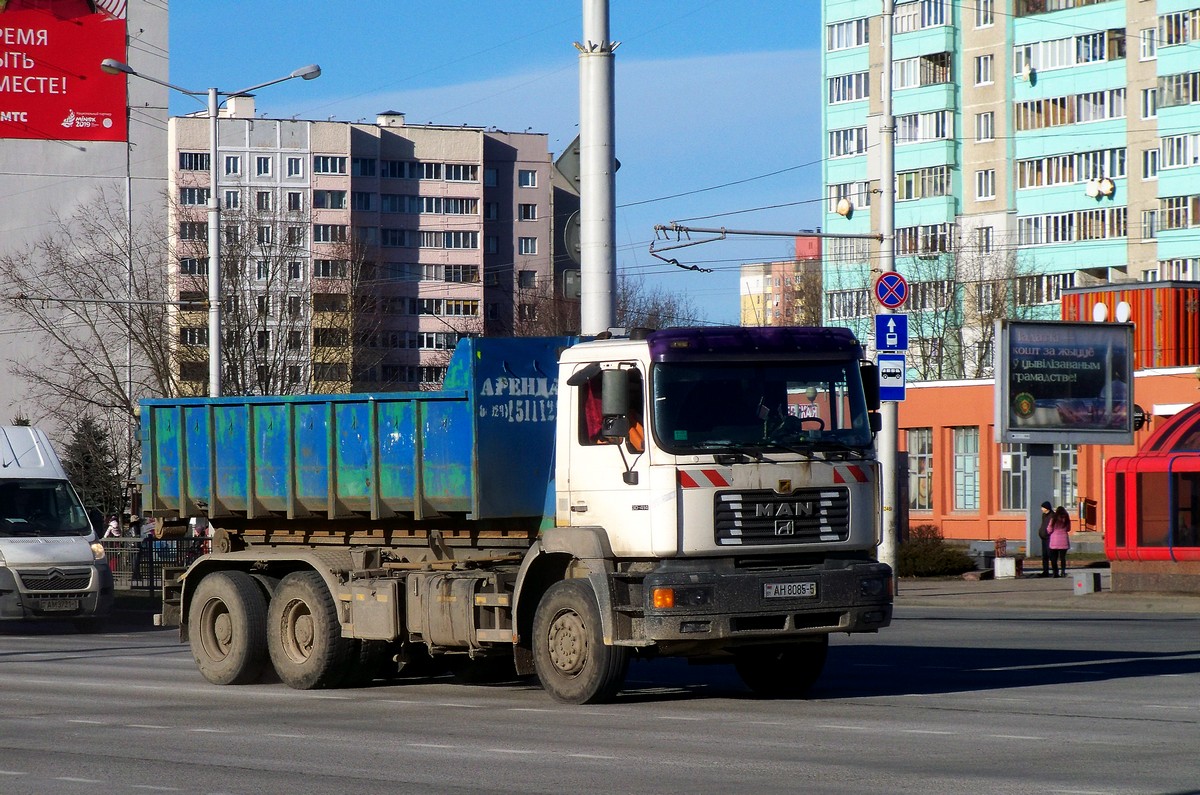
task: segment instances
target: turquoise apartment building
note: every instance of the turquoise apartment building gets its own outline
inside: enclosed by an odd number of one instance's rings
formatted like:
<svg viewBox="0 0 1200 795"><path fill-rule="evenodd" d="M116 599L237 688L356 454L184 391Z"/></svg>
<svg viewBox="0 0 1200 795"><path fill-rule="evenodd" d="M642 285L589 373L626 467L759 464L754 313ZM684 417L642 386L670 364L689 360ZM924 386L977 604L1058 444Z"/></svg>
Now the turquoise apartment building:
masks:
<svg viewBox="0 0 1200 795"><path fill-rule="evenodd" d="M927 380L990 375L992 320L996 317L1057 318L1062 290L1117 282L1200 279L1200 0L899 0L895 3L892 82L896 138L896 268L910 282L910 376ZM878 231L882 0L822 0L824 181L827 197L823 227L827 232L864 233ZM878 243L860 239L827 239L824 248L825 323L853 327L864 339L872 336L875 307L871 289L878 267Z"/></svg>

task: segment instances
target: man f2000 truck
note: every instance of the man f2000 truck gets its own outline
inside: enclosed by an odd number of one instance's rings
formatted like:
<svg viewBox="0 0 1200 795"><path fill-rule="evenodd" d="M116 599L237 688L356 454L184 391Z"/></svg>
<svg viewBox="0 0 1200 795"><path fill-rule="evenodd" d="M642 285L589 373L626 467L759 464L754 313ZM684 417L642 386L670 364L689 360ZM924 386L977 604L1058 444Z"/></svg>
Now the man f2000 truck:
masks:
<svg viewBox="0 0 1200 795"><path fill-rule="evenodd" d="M113 579L103 546L99 543L84 508L46 434L41 429L25 426L0 427L0 620L51 619L72 621L80 631L96 631L112 608L114 596Z"/></svg>
<svg viewBox="0 0 1200 795"><path fill-rule="evenodd" d="M583 341L571 338L463 339L455 349L440 391L351 395L149 400L142 402L144 509L169 524L204 515L215 529L213 552L189 566L162 619L179 627L204 677L217 684L253 683L271 665L283 683L302 689L348 685L443 657L483 671L499 657L519 674L535 674L553 699L573 704L608 700L621 688L630 656L670 655L732 664L751 690L769 696L801 696L822 671L831 632L873 632L891 623L892 570L874 558L879 532L879 473L872 446L878 423L877 372L849 331L831 328L679 328Z"/></svg>

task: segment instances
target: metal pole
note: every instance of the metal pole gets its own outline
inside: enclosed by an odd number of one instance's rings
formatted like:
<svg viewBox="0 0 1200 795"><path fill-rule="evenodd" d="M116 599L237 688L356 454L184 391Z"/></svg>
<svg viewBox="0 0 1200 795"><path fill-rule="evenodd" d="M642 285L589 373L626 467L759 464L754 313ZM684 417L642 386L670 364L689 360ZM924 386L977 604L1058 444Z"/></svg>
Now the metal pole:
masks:
<svg viewBox="0 0 1200 795"><path fill-rule="evenodd" d="M210 132L210 195L208 199L208 303L209 397L221 396L221 244L218 149L218 115L219 103L218 88L208 89L208 112Z"/></svg>
<svg viewBox="0 0 1200 795"><path fill-rule="evenodd" d="M882 0L882 56L880 147L881 160L879 189L881 194L880 217L880 270L884 273L895 271L895 185L893 93L892 83L894 0ZM879 559L892 567L895 579L898 535L897 514L898 403L886 401L881 408L882 428L877 440L882 484L881 499L881 541L878 552ZM881 308L881 312L892 315L893 309Z"/></svg>
<svg viewBox="0 0 1200 795"><path fill-rule="evenodd" d="M609 5L607 0L583 0L583 43L575 45L580 53L580 196L581 332L588 335L600 333L615 325L615 192L614 51L617 45L609 40Z"/></svg>

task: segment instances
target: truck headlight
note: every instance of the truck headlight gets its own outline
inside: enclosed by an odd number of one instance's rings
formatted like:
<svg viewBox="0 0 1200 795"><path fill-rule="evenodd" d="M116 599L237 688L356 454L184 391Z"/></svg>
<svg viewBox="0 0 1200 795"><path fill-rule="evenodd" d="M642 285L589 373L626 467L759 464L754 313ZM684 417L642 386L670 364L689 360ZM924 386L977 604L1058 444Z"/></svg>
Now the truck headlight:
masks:
<svg viewBox="0 0 1200 795"><path fill-rule="evenodd" d="M891 583L890 578L876 577L860 579L860 595L865 597L876 598L886 595L890 597Z"/></svg>
<svg viewBox="0 0 1200 795"><path fill-rule="evenodd" d="M99 541L90 543L91 548L95 561L102 561L106 559L106 552L104 547ZM2 562L1 558L0 562Z"/></svg>

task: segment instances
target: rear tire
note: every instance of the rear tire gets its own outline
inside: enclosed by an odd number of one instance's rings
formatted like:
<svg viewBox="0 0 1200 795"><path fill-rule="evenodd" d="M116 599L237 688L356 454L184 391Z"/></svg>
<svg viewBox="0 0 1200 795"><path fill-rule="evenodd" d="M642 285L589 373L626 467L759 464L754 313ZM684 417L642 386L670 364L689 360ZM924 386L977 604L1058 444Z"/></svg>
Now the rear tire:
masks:
<svg viewBox="0 0 1200 795"><path fill-rule="evenodd" d="M267 663L266 624L267 609L266 598L258 584L246 573L238 571L225 571L211 574L202 579L191 601L189 612L189 641L193 656L202 675L211 683L221 685L249 684L259 679Z"/></svg>
<svg viewBox="0 0 1200 795"><path fill-rule="evenodd" d="M355 649L350 640L342 637L334 600L322 577L314 571L300 571L288 575L280 581L271 601L267 619L267 643L272 663L281 681L295 689L305 690L338 686L346 676L352 663L351 654Z"/></svg>
<svg viewBox="0 0 1200 795"><path fill-rule="evenodd" d="M783 645L746 647L735 651L735 669L743 681L756 695L766 698L803 698L819 677L824 667L828 649L828 635L821 635L812 640Z"/></svg>
<svg viewBox="0 0 1200 795"><path fill-rule="evenodd" d="M558 582L550 587L541 599L534 617L532 648L537 675L543 687L555 701L573 704L603 703L612 699L622 686L628 666L629 652L626 647L604 645L600 613L595 594L586 580L573 579Z"/></svg>

